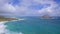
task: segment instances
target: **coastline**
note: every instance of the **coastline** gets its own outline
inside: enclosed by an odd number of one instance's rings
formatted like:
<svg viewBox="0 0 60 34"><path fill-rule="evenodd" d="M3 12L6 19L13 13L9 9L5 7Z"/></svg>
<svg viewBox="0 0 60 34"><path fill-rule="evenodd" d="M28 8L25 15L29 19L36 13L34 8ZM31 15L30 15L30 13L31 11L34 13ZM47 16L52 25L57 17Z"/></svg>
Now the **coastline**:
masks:
<svg viewBox="0 0 60 34"><path fill-rule="evenodd" d="M8 21L0 21L0 25L2 23L10 22Z"/></svg>
<svg viewBox="0 0 60 34"><path fill-rule="evenodd" d="M0 24L0 34L6 33L5 32L6 25L3 25L8 21L1 21Z"/></svg>
<svg viewBox="0 0 60 34"><path fill-rule="evenodd" d="M10 21L0 21L0 34L1 34L5 33L5 29L7 26L3 24L10 22ZM11 21L15 21L22 20L24 19L20 19L16 20L11 20ZM20 34L22 34L21 31Z"/></svg>
<svg viewBox="0 0 60 34"><path fill-rule="evenodd" d="M19 19L15 20L9 20L11 21L16 21L23 20L25 19ZM9 21L0 21L0 23L5 23L10 21L8 20Z"/></svg>

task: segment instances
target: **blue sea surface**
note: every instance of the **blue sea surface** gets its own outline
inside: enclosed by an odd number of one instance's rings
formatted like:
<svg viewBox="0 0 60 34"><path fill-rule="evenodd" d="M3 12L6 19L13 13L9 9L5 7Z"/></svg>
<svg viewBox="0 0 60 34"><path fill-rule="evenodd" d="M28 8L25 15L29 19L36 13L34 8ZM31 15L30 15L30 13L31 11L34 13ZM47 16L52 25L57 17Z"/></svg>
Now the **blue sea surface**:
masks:
<svg viewBox="0 0 60 34"><path fill-rule="evenodd" d="M24 34L60 34L60 19L43 19L36 17L19 17L25 20L12 21L5 24L6 26L7 24L7 29L14 32L22 32Z"/></svg>

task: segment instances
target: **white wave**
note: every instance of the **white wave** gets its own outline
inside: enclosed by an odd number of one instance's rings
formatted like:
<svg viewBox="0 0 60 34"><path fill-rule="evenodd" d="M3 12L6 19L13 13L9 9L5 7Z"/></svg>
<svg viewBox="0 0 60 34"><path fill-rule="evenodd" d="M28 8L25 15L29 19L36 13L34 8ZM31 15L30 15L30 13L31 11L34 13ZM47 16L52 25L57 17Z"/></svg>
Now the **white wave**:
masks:
<svg viewBox="0 0 60 34"><path fill-rule="evenodd" d="M0 34L24 34L21 32L17 33L19 32L13 32L7 29L6 30L7 25L3 25L7 22L9 21L3 21L1 22L0 23Z"/></svg>
<svg viewBox="0 0 60 34"><path fill-rule="evenodd" d="M23 34L21 31L19 34Z"/></svg>
<svg viewBox="0 0 60 34"><path fill-rule="evenodd" d="M3 24L7 22L8 21L3 21L5 22L0 22L0 34L3 34L5 31L6 25Z"/></svg>
<svg viewBox="0 0 60 34"><path fill-rule="evenodd" d="M8 22L9 21L1 21L0 24Z"/></svg>
<svg viewBox="0 0 60 34"><path fill-rule="evenodd" d="M19 21L24 20L26 19L17 18L17 20L10 20L13 21Z"/></svg>
<svg viewBox="0 0 60 34"><path fill-rule="evenodd" d="M19 21L17 20L11 20L14 21Z"/></svg>
<svg viewBox="0 0 60 34"><path fill-rule="evenodd" d="M20 20L26 20L24 19L17 19Z"/></svg>
<svg viewBox="0 0 60 34"><path fill-rule="evenodd" d="M5 30L5 34L24 34L21 32L17 33L19 32L15 32L7 30L6 32Z"/></svg>

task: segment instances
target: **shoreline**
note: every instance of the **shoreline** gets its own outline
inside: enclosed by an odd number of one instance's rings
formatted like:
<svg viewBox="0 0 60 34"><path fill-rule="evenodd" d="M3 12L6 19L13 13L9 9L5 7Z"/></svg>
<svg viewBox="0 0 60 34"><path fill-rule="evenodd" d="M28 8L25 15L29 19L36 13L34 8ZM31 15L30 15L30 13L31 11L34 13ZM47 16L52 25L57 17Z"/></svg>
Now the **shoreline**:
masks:
<svg viewBox="0 0 60 34"><path fill-rule="evenodd" d="M0 23L5 23L10 21L0 21Z"/></svg>
<svg viewBox="0 0 60 34"><path fill-rule="evenodd" d="M12 21L16 21L23 20L25 19L19 19L15 20L9 20ZM0 21L0 23L5 23L10 21Z"/></svg>

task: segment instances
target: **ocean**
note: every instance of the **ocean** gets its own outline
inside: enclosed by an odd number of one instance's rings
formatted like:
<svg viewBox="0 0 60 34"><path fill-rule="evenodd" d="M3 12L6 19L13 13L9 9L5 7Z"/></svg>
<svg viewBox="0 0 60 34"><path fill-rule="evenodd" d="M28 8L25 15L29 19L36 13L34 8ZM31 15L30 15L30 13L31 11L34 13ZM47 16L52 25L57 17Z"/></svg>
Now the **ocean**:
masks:
<svg viewBox="0 0 60 34"><path fill-rule="evenodd" d="M0 34L60 34L60 19L42 19L38 17L19 17L17 18L21 18L25 20L12 21L8 22L2 25L6 26L4 29L3 27L4 31L3 29L4 32Z"/></svg>

